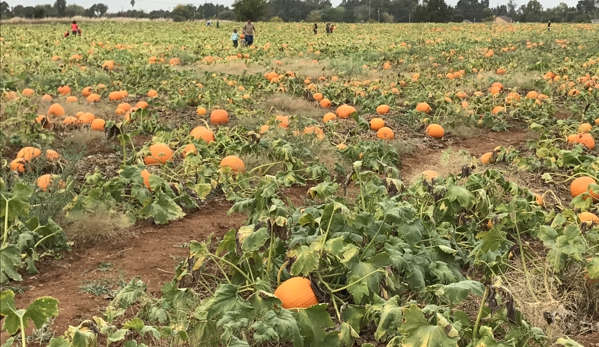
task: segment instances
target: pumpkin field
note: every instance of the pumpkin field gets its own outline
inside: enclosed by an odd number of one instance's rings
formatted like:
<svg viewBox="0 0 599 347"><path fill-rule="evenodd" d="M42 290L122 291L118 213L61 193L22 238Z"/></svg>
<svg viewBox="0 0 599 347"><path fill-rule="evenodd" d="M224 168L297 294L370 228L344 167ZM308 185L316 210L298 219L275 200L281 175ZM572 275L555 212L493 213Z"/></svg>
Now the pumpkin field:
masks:
<svg viewBox="0 0 599 347"><path fill-rule="evenodd" d="M199 22L80 23L84 36L63 38L64 24L2 25L0 44L0 138L2 153L0 188L0 313L2 346L95 347L99 345L132 346L494 347L599 346L599 151L594 140L599 134L599 25L554 23L549 33L541 24L338 24L333 34L313 34L311 23L258 23L254 46L234 49L229 36L244 23L223 22L218 29Z"/></svg>

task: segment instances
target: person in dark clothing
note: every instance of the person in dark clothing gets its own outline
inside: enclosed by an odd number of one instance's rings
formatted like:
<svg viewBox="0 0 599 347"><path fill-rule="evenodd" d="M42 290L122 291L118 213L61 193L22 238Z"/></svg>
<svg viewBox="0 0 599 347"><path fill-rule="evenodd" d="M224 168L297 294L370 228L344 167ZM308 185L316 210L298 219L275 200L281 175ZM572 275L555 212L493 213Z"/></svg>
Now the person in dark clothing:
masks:
<svg viewBox="0 0 599 347"><path fill-rule="evenodd" d="M313 29L315 36L317 33L318 27L317 23L314 23L314 25Z"/></svg>
<svg viewBox="0 0 599 347"><path fill-rule="evenodd" d="M325 28L326 33L329 34L330 34L330 24L331 23L327 22Z"/></svg>
<svg viewBox="0 0 599 347"><path fill-rule="evenodd" d="M550 31L551 29L551 21L548 21L547 30Z"/></svg>

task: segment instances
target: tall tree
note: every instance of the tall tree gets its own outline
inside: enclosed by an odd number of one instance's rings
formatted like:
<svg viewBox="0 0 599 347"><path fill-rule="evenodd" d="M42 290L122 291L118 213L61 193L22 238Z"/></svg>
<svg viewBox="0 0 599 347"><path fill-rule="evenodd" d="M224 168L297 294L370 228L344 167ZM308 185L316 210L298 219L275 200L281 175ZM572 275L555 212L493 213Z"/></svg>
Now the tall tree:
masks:
<svg viewBox="0 0 599 347"><path fill-rule="evenodd" d="M54 8L56 11L58 16L60 17L64 17L66 13L66 11L67 5L66 0L56 0L54 4Z"/></svg>
<svg viewBox="0 0 599 347"><path fill-rule="evenodd" d="M446 4L444 0L424 0L422 5L418 5L416 8L414 18L415 16L415 21L422 22L448 22L451 18L453 14L451 8Z"/></svg>
<svg viewBox="0 0 599 347"><path fill-rule="evenodd" d="M12 17L12 13L10 9L10 5L5 1L2 1L0 4L0 17L3 19Z"/></svg>
<svg viewBox="0 0 599 347"><path fill-rule="evenodd" d="M263 0L235 0L233 7L236 17L237 21L245 21L249 20L256 21L262 18L266 11L266 2Z"/></svg>

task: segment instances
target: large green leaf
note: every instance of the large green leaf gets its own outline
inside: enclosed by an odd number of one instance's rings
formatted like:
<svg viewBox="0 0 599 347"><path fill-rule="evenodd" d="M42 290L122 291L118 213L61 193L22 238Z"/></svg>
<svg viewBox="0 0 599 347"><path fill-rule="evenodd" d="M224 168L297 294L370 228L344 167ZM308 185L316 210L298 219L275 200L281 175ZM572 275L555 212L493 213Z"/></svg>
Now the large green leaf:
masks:
<svg viewBox="0 0 599 347"><path fill-rule="evenodd" d="M378 292L380 282L383 277L382 271L374 272L382 267L390 265L390 260L388 255L384 252L378 254L366 262L360 261L349 265L349 270L348 283L354 284L347 289L353 296L356 303L362 303L364 299Z"/></svg>
<svg viewBox="0 0 599 347"><path fill-rule="evenodd" d="M239 286L231 284L221 284L215 291L214 295L205 300L198 309L207 313L207 319L223 315L225 313L231 311L248 311L252 309L251 305L244 300L240 298L238 294Z"/></svg>
<svg viewBox="0 0 599 347"><path fill-rule="evenodd" d="M0 249L0 284L6 284L9 280L20 281L23 279L16 268L22 266L21 252L19 248L15 245L7 244Z"/></svg>
<svg viewBox="0 0 599 347"><path fill-rule="evenodd" d="M456 347L459 339L457 330L451 326L443 316L437 314L437 325L430 325L421 311L416 305L412 305L403 311L404 320L403 324L399 327L399 331L405 336L402 340L402 346L407 347Z"/></svg>
<svg viewBox="0 0 599 347"><path fill-rule="evenodd" d="M447 188L447 192L445 198L450 201L458 201L459 205L464 208L471 208L474 204L474 197L470 191L463 187L455 185L451 185Z"/></svg>
<svg viewBox="0 0 599 347"><path fill-rule="evenodd" d="M147 285L141 281L139 277L136 277L129 282L114 298L113 303L116 307L127 308L137 301L141 294L145 292L147 288Z"/></svg>
<svg viewBox="0 0 599 347"><path fill-rule="evenodd" d="M14 292L8 290L0 293L0 315L5 319L1 330L5 330L11 335L16 333L22 328L27 329L29 322L29 318L33 321L36 328L40 329L50 318L58 316L58 300L51 297L40 297L35 300L25 309L17 309L14 302ZM21 320L23 325L21 327Z"/></svg>
<svg viewBox="0 0 599 347"><path fill-rule="evenodd" d="M283 309L279 309L275 310L269 310L264 316L262 321L258 321L251 327L255 330L254 339L258 342L262 342L276 339L277 341L281 340L289 342L292 342L294 347L303 347L304 343L298 324L293 314L289 310Z"/></svg>
<svg viewBox="0 0 599 347"><path fill-rule="evenodd" d="M379 341L385 338L391 338L396 336L399 332L398 328L401 324L403 320L403 312L402 307L398 305L399 296L395 296L391 298L383 305L382 310L380 315L380 319L375 332L374 337Z"/></svg>
<svg viewBox="0 0 599 347"><path fill-rule="evenodd" d="M318 269L319 261L319 253L314 248L303 245L297 250L296 256L296 260L291 267L291 275L296 276L301 274L308 275L309 273Z"/></svg>
<svg viewBox="0 0 599 347"><path fill-rule="evenodd" d="M436 295L441 296L447 299L450 303L454 305L461 302L467 298L470 293L482 297L484 290L484 285L477 281L468 280L464 280L459 282L446 285L437 286Z"/></svg>
<svg viewBox="0 0 599 347"><path fill-rule="evenodd" d="M157 224L166 224L170 221L182 218L185 214L180 206L177 205L174 201L162 193L158 198L154 200L149 204L142 208L139 213L146 218L152 217Z"/></svg>
<svg viewBox="0 0 599 347"><path fill-rule="evenodd" d="M326 336L325 329L333 328L334 324L327 310L327 304L318 304L305 309L298 309L294 316L295 316L303 338L304 340L304 346L323 346L323 342Z"/></svg>
<svg viewBox="0 0 599 347"><path fill-rule="evenodd" d="M11 195L9 198L4 191L0 195L0 220L4 220L4 218L8 213L9 220L14 220L21 216L28 216L30 204L28 202L33 193L33 190L30 186L23 182L19 182L11 188Z"/></svg>

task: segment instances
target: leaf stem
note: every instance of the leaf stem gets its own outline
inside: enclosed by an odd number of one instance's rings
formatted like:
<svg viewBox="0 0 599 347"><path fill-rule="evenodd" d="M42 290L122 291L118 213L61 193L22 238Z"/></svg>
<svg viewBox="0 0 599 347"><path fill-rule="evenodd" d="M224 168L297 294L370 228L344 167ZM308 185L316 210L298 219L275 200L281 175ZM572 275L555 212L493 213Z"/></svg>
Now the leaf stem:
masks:
<svg viewBox="0 0 599 347"><path fill-rule="evenodd" d="M4 197L6 201L5 215L4 222L4 231L2 247L3 249L4 247L8 241L8 229L9 209L9 203L11 199L8 199L2 195L3 199Z"/></svg>
<svg viewBox="0 0 599 347"><path fill-rule="evenodd" d="M322 254L324 250L325 243L328 236L335 212L335 209L333 204L333 210L331 214L329 222L321 245L320 254L320 258L322 258Z"/></svg>
<svg viewBox="0 0 599 347"><path fill-rule="evenodd" d="M289 260L286 260L279 269L277 275L277 286L280 286L281 281L280 281L282 273L285 267L289 264Z"/></svg>
<svg viewBox="0 0 599 347"><path fill-rule="evenodd" d="M488 287L485 287L485 291L481 300L481 304L480 305L478 314L475 323L473 330L472 341L474 344L477 340L477 336L479 328L480 322L481 321L484 308L487 297L489 295L489 291Z"/></svg>
<svg viewBox="0 0 599 347"><path fill-rule="evenodd" d="M532 288L530 277L526 263L523 244L521 238L520 233L517 222L517 217L515 213L513 213L513 215L514 223L518 239L520 253L523 270L524 271L527 284L529 290L534 300L538 302L538 300Z"/></svg>
<svg viewBox="0 0 599 347"><path fill-rule="evenodd" d="M369 243L364 249L362 252L361 260L366 256L366 252L372 245L375 241L378 236L384 225L386 220L386 216L385 216L379 228Z"/></svg>
<svg viewBox="0 0 599 347"><path fill-rule="evenodd" d="M230 262L222 258L211 253L208 254L208 255L221 261L235 269L237 271L249 281L247 282L253 283L252 281L247 274L242 271L241 269ZM218 262L216 262L217 264L218 266Z"/></svg>
<svg viewBox="0 0 599 347"><path fill-rule="evenodd" d="M370 273L351 283L345 286L331 291L332 294L345 290L354 285L360 282L364 279L374 274L375 273L383 271L380 269L376 269L378 270L373 271Z"/></svg>

